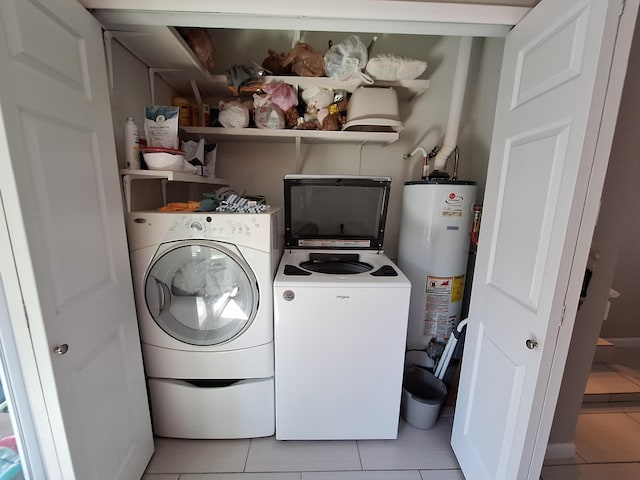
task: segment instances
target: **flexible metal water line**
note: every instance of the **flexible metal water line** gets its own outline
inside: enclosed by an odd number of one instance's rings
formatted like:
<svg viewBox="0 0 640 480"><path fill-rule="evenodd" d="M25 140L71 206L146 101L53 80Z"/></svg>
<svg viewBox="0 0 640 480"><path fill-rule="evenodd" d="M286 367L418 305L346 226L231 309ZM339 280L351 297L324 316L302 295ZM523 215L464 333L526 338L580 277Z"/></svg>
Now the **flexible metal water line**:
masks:
<svg viewBox="0 0 640 480"><path fill-rule="evenodd" d="M427 178L429 173L428 154L424 147L419 146L408 154L403 155L403 159L407 159L414 156L417 152L422 152L423 156L422 178L423 180Z"/></svg>

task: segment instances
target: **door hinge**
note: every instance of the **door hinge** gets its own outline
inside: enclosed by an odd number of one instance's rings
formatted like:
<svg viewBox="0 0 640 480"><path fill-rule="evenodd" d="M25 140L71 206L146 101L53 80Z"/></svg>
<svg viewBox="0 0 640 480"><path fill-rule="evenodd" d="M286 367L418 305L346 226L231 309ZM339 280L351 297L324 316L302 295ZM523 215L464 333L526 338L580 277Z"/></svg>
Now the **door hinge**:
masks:
<svg viewBox="0 0 640 480"><path fill-rule="evenodd" d="M566 309L566 305L565 303L562 307L561 317L560 320L559 325L561 326L563 323L565 315Z"/></svg>

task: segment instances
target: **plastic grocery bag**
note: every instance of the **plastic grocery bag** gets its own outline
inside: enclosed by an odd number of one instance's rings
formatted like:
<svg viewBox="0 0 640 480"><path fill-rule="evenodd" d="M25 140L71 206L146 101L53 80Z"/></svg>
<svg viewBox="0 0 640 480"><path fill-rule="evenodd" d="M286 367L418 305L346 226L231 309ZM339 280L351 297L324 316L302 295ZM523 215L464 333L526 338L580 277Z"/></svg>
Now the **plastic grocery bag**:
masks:
<svg viewBox="0 0 640 480"><path fill-rule="evenodd" d="M254 120L257 128L266 129L283 129L286 125L286 120L282 109L275 104L270 102L266 102L255 106L254 113Z"/></svg>
<svg viewBox="0 0 640 480"><path fill-rule="evenodd" d="M212 73L215 67L215 62L216 48L212 38L207 30L203 28L180 28L179 31L190 47L200 63L206 70Z"/></svg>
<svg viewBox="0 0 640 480"><path fill-rule="evenodd" d="M307 87L301 92L301 96L306 105L307 111L314 110L319 110L326 107L333 102L334 96L334 90L325 88L314 85L312 85Z"/></svg>
<svg viewBox="0 0 640 480"><path fill-rule="evenodd" d="M284 111L288 110L292 107L298 105L298 98L295 89L290 85L283 82L271 82L262 86L262 90L267 94L271 102L279 107Z"/></svg>
<svg viewBox="0 0 640 480"><path fill-rule="evenodd" d="M358 36L352 35L342 41L331 46L324 56L325 64L325 72L326 76L339 80L362 80L368 83L373 83L370 77L363 72L366 66L368 59L368 55L367 48Z"/></svg>
<svg viewBox="0 0 640 480"><path fill-rule="evenodd" d="M299 76L312 77L319 77L323 75L324 71L324 59L322 53L315 50L309 45L305 43L298 43L289 53L284 59L284 67L291 69L292 73Z"/></svg>
<svg viewBox="0 0 640 480"><path fill-rule="evenodd" d="M233 101L229 102L219 101L219 111L218 121L223 127L230 128L246 128L249 124L250 115L248 107L239 101Z"/></svg>

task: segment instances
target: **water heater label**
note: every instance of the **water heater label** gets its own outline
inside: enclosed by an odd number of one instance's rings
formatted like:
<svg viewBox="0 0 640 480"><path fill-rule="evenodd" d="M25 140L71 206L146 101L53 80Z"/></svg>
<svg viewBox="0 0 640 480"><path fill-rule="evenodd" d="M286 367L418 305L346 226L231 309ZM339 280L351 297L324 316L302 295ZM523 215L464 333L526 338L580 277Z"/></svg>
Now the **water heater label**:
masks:
<svg viewBox="0 0 640 480"><path fill-rule="evenodd" d="M463 213L464 198L461 196L453 192L451 192L444 201L442 212L442 216L451 217L462 217Z"/></svg>
<svg viewBox="0 0 640 480"><path fill-rule="evenodd" d="M459 315L455 312L459 309L451 304L461 302L464 294L464 275L457 276L428 276L426 282L426 294L425 317L423 335L427 337L435 338L441 341L446 341L451 333L453 325Z"/></svg>
<svg viewBox="0 0 640 480"><path fill-rule="evenodd" d="M451 303L459 302L462 301L464 292L464 285L465 275L453 276L453 283L451 295Z"/></svg>

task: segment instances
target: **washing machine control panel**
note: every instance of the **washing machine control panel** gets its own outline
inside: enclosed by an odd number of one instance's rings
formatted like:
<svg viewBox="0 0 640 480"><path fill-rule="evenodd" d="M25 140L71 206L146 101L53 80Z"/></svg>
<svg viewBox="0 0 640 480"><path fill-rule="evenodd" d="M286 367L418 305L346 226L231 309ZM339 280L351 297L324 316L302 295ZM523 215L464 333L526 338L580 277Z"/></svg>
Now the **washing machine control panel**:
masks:
<svg viewBox="0 0 640 480"><path fill-rule="evenodd" d="M225 234L224 226L212 221L211 217L206 217L206 219L187 219L185 223L188 229L192 231L193 234L206 234L207 237L212 236L219 236Z"/></svg>
<svg viewBox="0 0 640 480"><path fill-rule="evenodd" d="M175 224L173 229L175 233L182 234L187 237L211 239L232 239L243 238L247 239L255 235L260 235L263 230L268 230L268 226L262 225L263 220L253 215L214 215L198 215L194 216L186 215L178 220Z"/></svg>

